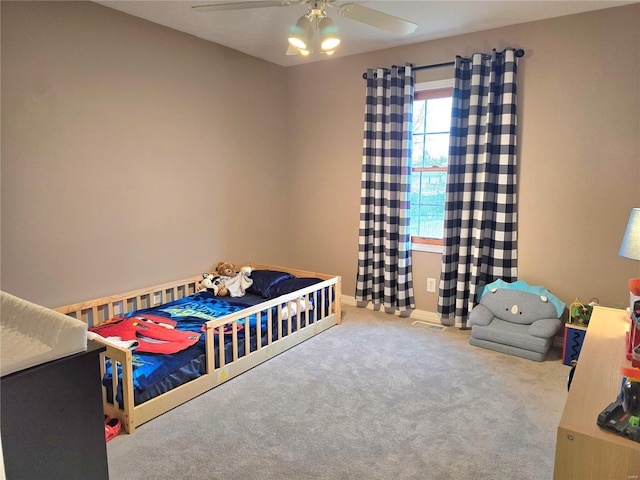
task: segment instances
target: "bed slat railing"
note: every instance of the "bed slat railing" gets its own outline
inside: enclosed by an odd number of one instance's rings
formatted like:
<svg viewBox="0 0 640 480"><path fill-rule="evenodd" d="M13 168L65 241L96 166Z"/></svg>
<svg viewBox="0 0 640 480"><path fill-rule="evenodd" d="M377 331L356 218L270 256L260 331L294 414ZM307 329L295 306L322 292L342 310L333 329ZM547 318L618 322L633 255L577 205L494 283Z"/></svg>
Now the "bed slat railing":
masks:
<svg viewBox="0 0 640 480"><path fill-rule="evenodd" d="M262 317L267 317L267 334L266 345L272 344L273 335L272 326L272 309L275 308L277 321L278 341L285 336L294 334L309 325L309 319L313 322L320 318L325 318L333 313L334 309L332 308L339 291L338 282L334 280L327 280L300 290L257 305L246 308L218 319L207 322L207 328L217 329L220 333L224 330L231 333L233 362L241 357L238 339L239 324L242 324L246 335L250 334L248 328L250 317L255 316L256 322L256 332L262 333L261 321ZM221 351L223 346L223 341L218 333L220 365L224 364ZM244 347L242 356L252 353L261 347L257 347L252 351L248 342ZM334 300L326 307L327 291ZM302 319L301 312L305 314L305 326L301 325ZM311 298L317 299L319 294L321 302L311 302ZM286 320L286 335L283 335L283 324ZM295 332L292 319L295 315ZM313 309L308 308L313 304ZM261 345L262 341L256 344Z"/></svg>
<svg viewBox="0 0 640 480"><path fill-rule="evenodd" d="M217 332L217 336L216 336L218 344L218 362L219 366L223 366L225 361L224 354L224 334L222 326L215 328L211 325L207 325L206 328L210 328L213 333ZM215 370L215 364L214 367ZM212 371L213 373L213 368Z"/></svg>
<svg viewBox="0 0 640 480"><path fill-rule="evenodd" d="M267 338L268 340L267 345L270 345L273 337L273 329L272 325L273 323L273 319L272 310L268 310L266 314L267 316Z"/></svg>
<svg viewBox="0 0 640 480"><path fill-rule="evenodd" d="M117 316L136 310L166 303L165 298L173 297L166 301L175 300L194 294L198 289L201 276L195 276L184 280L176 281L121 294L113 295L90 301L74 304L54 309L57 311L83 321L90 327L94 326ZM172 293L167 296L167 292Z"/></svg>
<svg viewBox="0 0 640 480"><path fill-rule="evenodd" d="M132 355L130 350L118 347L104 341L98 337L94 340L106 346L107 350L100 355L100 366L101 378L104 378L108 368L111 367L111 392L115 392L110 399L108 396L108 391L105 385L102 385L102 391L103 405L105 413L112 417L118 417L126 429L130 427L132 420L127 412L131 412L133 407L133 389L125 386L132 383L126 379L132 378ZM120 396L124 408L120 408L118 398ZM117 374L118 370L122 372L121 377Z"/></svg>
<svg viewBox="0 0 640 480"><path fill-rule="evenodd" d="M231 322L232 332L232 346L233 360L231 361L237 361L238 357L238 321L233 321L235 322Z"/></svg>
<svg viewBox="0 0 640 480"><path fill-rule="evenodd" d="M256 334L257 338L262 338L262 320L263 314L264 313L260 312L256 314ZM257 342L256 347L256 351L260 350L262 347L262 342Z"/></svg>
<svg viewBox="0 0 640 480"><path fill-rule="evenodd" d="M213 329L206 325L205 326L205 340L206 362L206 370L207 374L213 373L215 366L215 359L214 355L215 349Z"/></svg>

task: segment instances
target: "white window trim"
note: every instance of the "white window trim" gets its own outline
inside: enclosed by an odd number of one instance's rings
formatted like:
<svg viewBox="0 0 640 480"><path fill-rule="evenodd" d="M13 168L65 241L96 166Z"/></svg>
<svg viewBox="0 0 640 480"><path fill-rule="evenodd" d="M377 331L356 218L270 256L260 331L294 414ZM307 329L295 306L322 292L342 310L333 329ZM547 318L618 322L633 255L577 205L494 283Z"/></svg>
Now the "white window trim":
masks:
<svg viewBox="0 0 640 480"><path fill-rule="evenodd" d="M414 86L414 90L416 91L433 90L443 88L454 88L455 79L451 78L449 79L439 80L433 81L416 83Z"/></svg>
<svg viewBox="0 0 640 480"><path fill-rule="evenodd" d="M426 244L418 243L412 243L411 246L411 250L416 251L428 252L433 253L443 253L443 246L441 245Z"/></svg>
<svg viewBox="0 0 640 480"><path fill-rule="evenodd" d="M452 78L448 79L416 83L413 90L417 91L432 90L444 88L453 88L454 86L455 79ZM412 243L410 248L414 251L418 251L443 254L443 245L438 245L424 244Z"/></svg>

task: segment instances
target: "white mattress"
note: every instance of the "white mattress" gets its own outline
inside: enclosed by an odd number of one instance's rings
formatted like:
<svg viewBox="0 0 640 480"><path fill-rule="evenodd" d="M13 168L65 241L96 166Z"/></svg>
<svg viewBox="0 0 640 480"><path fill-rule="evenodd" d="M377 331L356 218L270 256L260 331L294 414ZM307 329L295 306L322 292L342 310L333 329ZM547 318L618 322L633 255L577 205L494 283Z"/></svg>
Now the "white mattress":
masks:
<svg viewBox="0 0 640 480"><path fill-rule="evenodd" d="M86 350L87 344L87 328L85 323L52 310L16 297L0 290L0 377L24 369Z"/></svg>

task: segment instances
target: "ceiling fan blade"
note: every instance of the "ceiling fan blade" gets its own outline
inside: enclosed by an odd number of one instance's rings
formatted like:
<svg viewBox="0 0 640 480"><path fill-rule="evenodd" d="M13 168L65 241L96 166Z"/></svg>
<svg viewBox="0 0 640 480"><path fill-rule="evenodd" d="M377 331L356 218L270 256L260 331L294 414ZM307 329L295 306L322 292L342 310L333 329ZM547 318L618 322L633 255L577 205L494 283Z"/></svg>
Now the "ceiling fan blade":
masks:
<svg viewBox="0 0 640 480"><path fill-rule="evenodd" d="M337 7L339 14L343 16L375 27L399 35L407 35L415 31L417 24L368 7L356 4L349 3Z"/></svg>
<svg viewBox="0 0 640 480"><path fill-rule="evenodd" d="M282 7L301 3L305 0L292 0L288 1L282 0L266 0L264 1L251 1L215 3L203 5L198 5L192 6L192 10L200 12L217 11L248 9L270 7Z"/></svg>
<svg viewBox="0 0 640 480"><path fill-rule="evenodd" d="M299 50L295 47L293 45L289 44L286 54L288 56L293 55L297 55L299 54Z"/></svg>

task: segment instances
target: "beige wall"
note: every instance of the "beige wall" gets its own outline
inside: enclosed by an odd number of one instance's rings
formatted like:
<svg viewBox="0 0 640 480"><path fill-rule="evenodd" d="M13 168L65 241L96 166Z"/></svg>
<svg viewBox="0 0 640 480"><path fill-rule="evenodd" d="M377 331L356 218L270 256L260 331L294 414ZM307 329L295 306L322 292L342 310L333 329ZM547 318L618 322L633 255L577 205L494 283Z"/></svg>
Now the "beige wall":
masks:
<svg viewBox="0 0 640 480"><path fill-rule="evenodd" d="M286 262L286 244L281 235L285 205L285 179L286 113L285 69L237 52L88 2L2 2L2 289L50 307L190 276L204 271L220 260Z"/></svg>
<svg viewBox="0 0 640 480"><path fill-rule="evenodd" d="M221 259L263 261L342 274L345 294L353 296L356 268L364 94L363 70L407 62L419 65L450 61L457 55L513 46L527 50L519 70L520 216L520 277L534 284L544 284L566 302L598 296L605 305L624 306L628 300L626 280L640 274L640 264L616 256L630 209L640 205L640 70L639 35L640 4L500 29L286 69L91 3L2 3L2 289L50 307L197 273ZM439 276L439 255L417 252L413 256L417 307L435 312L436 296L426 292L426 278ZM451 69L418 72L418 81L450 77ZM293 227L289 236L283 234L286 225Z"/></svg>
<svg viewBox="0 0 640 480"><path fill-rule="evenodd" d="M519 66L519 277L533 284L544 284L568 304L578 297L586 301L597 296L604 305L628 306L627 279L640 275L640 263L620 258L617 254L631 208L640 206L640 28L640 5L636 5L509 27L288 69L290 131L288 162L294 189L290 195L295 249L292 262L299 266L342 273L345 294L354 295L357 264L358 215L364 103L364 82L360 75L368 68L408 63L422 65L452 61L456 56L512 46L527 50ZM426 277L439 277L440 255L414 251L413 260L417 308L435 312L437 295L426 292ZM417 82L452 77L452 68L417 72Z"/></svg>

